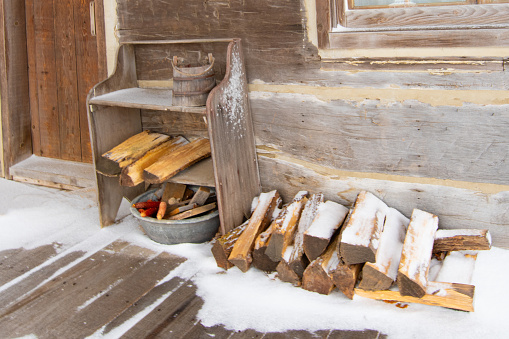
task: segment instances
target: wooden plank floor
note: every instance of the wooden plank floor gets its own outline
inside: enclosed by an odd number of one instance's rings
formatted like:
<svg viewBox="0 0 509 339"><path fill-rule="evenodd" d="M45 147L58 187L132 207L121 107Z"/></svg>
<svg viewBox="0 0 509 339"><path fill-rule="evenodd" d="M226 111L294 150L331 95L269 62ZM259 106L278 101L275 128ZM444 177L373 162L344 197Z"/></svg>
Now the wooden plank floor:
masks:
<svg viewBox="0 0 509 339"><path fill-rule="evenodd" d="M68 249L62 251L57 244L42 246L31 250L19 249L0 252L0 338L14 338L31 335L41 338L82 338L86 337L131 338L260 338L270 339L287 338L378 338L385 337L376 331L349 331L327 330L311 333L303 331L290 331L283 333L261 333L253 330L233 331L219 326L205 327L196 319L203 302L196 294L196 287L191 281L175 277L163 280L186 259L163 252L158 253L123 240L117 240L98 250L91 252Z"/></svg>

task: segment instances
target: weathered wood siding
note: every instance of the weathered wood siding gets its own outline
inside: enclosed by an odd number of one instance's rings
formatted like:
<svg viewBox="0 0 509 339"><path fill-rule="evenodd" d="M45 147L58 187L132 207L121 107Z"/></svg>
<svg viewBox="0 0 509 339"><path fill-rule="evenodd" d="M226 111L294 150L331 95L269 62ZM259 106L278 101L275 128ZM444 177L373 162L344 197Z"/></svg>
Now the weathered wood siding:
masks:
<svg viewBox="0 0 509 339"><path fill-rule="evenodd" d="M308 39L308 16L304 0L225 1L201 0L147 1L118 0L118 33L121 42L135 40L240 37L243 41L256 137L259 150L261 178L265 190L278 188L285 199L289 199L299 190L324 191L330 199L351 205L360 189L370 190L409 217L412 208L417 207L438 214L442 227L486 227L492 230L497 245L509 247L509 216L507 206L509 195L509 167L506 162L509 150L509 74L505 58L418 58L398 59L320 60L318 49ZM171 78L171 71L164 52L146 49L138 52L139 80L162 80ZM201 122L169 116L163 117L155 112L143 112L144 127L156 127L161 122L160 130L172 133L174 121L198 127L197 133L202 130Z"/></svg>

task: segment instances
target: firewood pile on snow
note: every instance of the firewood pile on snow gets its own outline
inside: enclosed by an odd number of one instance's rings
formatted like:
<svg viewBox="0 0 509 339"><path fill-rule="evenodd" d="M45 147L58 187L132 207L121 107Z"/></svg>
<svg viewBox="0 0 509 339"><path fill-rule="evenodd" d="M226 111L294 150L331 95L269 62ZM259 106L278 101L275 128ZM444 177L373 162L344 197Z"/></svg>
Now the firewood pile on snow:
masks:
<svg viewBox="0 0 509 339"><path fill-rule="evenodd" d="M323 193L310 194L306 191L298 192L292 201L282 207L282 200L277 191L271 191L254 198L251 218L228 233L213 240L212 252L218 266L227 269L235 266L245 273L251 266L267 272L276 272L279 279L309 291L325 294L331 293L336 287L351 300L354 295L395 303L402 308L411 302L438 306L465 311L473 311L474 286L470 284L478 250L490 250L491 238L488 230L460 229L450 230L438 229L438 216L415 208L410 219L369 192L361 191L351 209L332 201L324 201Z"/></svg>

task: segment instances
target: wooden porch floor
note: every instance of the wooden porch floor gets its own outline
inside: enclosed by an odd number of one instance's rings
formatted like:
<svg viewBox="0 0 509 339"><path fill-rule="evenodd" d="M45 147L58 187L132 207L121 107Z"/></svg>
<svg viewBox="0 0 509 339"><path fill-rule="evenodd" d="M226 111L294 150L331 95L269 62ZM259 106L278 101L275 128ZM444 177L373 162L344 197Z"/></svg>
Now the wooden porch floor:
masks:
<svg viewBox="0 0 509 339"><path fill-rule="evenodd" d="M97 338L232 338L376 338L385 337L378 332L369 330L360 332L333 330L325 330L312 333L301 331L290 331L283 333L261 333L253 330L233 331L220 326L204 327L196 317L204 301L196 295L196 287L191 280L185 280L176 276L172 278L170 273L186 260L163 251L158 253L137 244L116 239L94 251L79 251L76 245L71 248L62 250L58 244L41 246L30 250L19 249L0 251L0 338L15 338L25 336L41 338L82 338L90 336Z"/></svg>

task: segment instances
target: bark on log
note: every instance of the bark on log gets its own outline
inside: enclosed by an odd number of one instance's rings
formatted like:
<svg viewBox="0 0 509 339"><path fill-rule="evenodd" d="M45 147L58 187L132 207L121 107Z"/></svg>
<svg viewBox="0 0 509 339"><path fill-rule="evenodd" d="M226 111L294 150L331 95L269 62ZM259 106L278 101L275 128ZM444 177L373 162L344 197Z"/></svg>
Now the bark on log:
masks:
<svg viewBox="0 0 509 339"><path fill-rule="evenodd" d="M301 278L305 269L310 262L304 252L304 248L303 244L304 240L304 234L311 225L318 211L318 205L324 202L324 198L322 192L317 194L313 194L307 202L301 214L301 217L299 221L297 231L295 237L291 255L288 263L291 269Z"/></svg>
<svg viewBox="0 0 509 339"><path fill-rule="evenodd" d="M394 208L390 208L385 221L383 231L380 237L375 263L366 263L363 268L362 273L362 279L358 287L367 290L382 290L389 289L396 280L402 250L406 232L410 220Z"/></svg>
<svg viewBox="0 0 509 339"><path fill-rule="evenodd" d="M491 236L488 230L468 229L453 229L449 230L441 229L436 232L433 249L433 252L464 251L462 250L489 250L491 247Z"/></svg>
<svg viewBox="0 0 509 339"><path fill-rule="evenodd" d="M304 241L303 243L304 251L310 262L311 262L321 255L328 245L335 231L341 227L349 210L343 205L331 201L327 201L324 203L319 204L317 214L308 230L304 234Z"/></svg>
<svg viewBox="0 0 509 339"><path fill-rule="evenodd" d="M226 270L234 266L227 260L232 250L235 243L247 226L249 222L249 219L243 223L224 235L219 237L214 240L211 251L216 261L217 266L222 268Z"/></svg>
<svg viewBox="0 0 509 339"><path fill-rule="evenodd" d="M376 262L376 254L378 247L378 241L383 228L384 221L389 207L382 201L372 194L365 191L361 191L356 200L355 205L349 220L343 229L342 234L341 247L341 256L346 264L353 264L369 262Z"/></svg>
<svg viewBox="0 0 509 339"><path fill-rule="evenodd" d="M335 287L332 277L332 272L338 267L340 260L338 249L339 240L339 235L337 232L336 234L324 253L309 264L305 270L302 279L302 287L304 289L322 294L329 294Z"/></svg>
<svg viewBox="0 0 509 339"><path fill-rule="evenodd" d="M265 253L272 261L277 262L281 261L286 248L293 243L295 233L302 210L307 200L308 191L299 191L290 204L284 207L277 218L276 217L274 228L267 247Z"/></svg>
<svg viewBox="0 0 509 339"><path fill-rule="evenodd" d="M252 259L251 253L256 239L259 234L266 229L271 220L273 212L279 201L279 193L275 190L270 192L261 194L256 208L246 229L239 238L234 247L230 255L229 260L242 271L245 272L249 269Z"/></svg>
<svg viewBox="0 0 509 339"><path fill-rule="evenodd" d="M435 233L438 227L438 217L432 214L414 208L410 221L404 243L398 273L397 281L400 294L406 296L411 296L419 298L423 297L426 293L427 278L432 252Z"/></svg>

